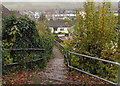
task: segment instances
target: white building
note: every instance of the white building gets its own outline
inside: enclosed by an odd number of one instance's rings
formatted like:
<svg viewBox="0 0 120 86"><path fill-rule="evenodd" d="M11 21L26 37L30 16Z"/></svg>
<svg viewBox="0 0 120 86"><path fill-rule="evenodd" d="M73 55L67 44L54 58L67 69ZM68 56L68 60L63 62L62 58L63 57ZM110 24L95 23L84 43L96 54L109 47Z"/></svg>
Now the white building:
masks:
<svg viewBox="0 0 120 86"><path fill-rule="evenodd" d="M114 15L117 16L118 16L118 12L115 12Z"/></svg>
<svg viewBox="0 0 120 86"><path fill-rule="evenodd" d="M76 11L72 10L51 10L50 12L50 10L45 13L47 19L50 20L51 19L56 20L61 19L72 18L76 18Z"/></svg>
<svg viewBox="0 0 120 86"><path fill-rule="evenodd" d="M35 19L36 19L40 18L40 13L39 12L35 12Z"/></svg>
<svg viewBox="0 0 120 86"><path fill-rule="evenodd" d="M69 34L69 29L71 28L70 23L69 21L57 20L52 20L48 22L48 26L51 31L51 33L56 34L61 37L64 36L68 36Z"/></svg>

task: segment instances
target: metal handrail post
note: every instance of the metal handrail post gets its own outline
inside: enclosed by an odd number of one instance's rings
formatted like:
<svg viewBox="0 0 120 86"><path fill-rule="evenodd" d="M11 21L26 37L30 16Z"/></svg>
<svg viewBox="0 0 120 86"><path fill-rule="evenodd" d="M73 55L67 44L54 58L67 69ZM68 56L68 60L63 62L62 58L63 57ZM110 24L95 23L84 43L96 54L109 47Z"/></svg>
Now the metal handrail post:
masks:
<svg viewBox="0 0 120 86"><path fill-rule="evenodd" d="M115 85L116 86L120 86L120 63L107 60L94 57L86 55L73 52L70 51L72 50L68 51L68 54L64 56L68 59L66 59L67 61L68 67L70 68L70 72L73 68L74 69L78 71L82 72L86 74L94 77L109 83ZM103 61L104 62L113 64L118 66L118 82L116 83L113 82L100 77L95 75L82 70L72 66L71 61L71 59L72 55L71 57L72 54L85 57L87 58L94 59L99 61ZM57 45L61 45L59 46L63 47L64 50L64 48L59 42L55 42L59 44Z"/></svg>
<svg viewBox="0 0 120 86"><path fill-rule="evenodd" d="M118 86L120 86L120 65L118 65Z"/></svg>
<svg viewBox="0 0 120 86"><path fill-rule="evenodd" d="M69 63L70 67L72 64L71 63L71 59L72 55L69 51ZM72 71L72 68L70 68L70 71ZM70 49L70 51L71 51L71 50Z"/></svg>

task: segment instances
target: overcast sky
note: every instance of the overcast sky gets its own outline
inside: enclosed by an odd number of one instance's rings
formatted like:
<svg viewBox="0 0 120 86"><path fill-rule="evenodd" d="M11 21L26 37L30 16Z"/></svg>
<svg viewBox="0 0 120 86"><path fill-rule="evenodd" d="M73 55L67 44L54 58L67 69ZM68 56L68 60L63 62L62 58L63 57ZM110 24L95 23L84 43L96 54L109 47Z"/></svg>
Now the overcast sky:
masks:
<svg viewBox="0 0 120 86"><path fill-rule="evenodd" d="M83 2L87 0L85 0L2 0L2 2ZM119 2L120 0L94 0L95 2L104 1Z"/></svg>

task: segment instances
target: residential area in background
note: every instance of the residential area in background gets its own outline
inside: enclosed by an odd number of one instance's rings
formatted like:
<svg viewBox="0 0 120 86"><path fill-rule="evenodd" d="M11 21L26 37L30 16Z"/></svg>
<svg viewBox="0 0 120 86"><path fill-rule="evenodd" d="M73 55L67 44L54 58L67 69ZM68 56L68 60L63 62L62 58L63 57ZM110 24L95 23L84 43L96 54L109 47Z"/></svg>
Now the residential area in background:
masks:
<svg viewBox="0 0 120 86"><path fill-rule="evenodd" d="M40 3L34 2L3 2L1 11L2 19L2 27L1 31L2 31L1 37L2 37L1 43L2 59L2 75L0 78L0 83L6 84L38 84L47 85L51 84L58 85L56 84L67 85L73 85L78 86L82 85L83 86L95 85L112 86L110 85L120 86L120 15L118 15L120 11L119 7L117 2L94 2L88 1L82 2L58 2L60 3L54 2L38 2ZM120 7L120 1L119 4Z"/></svg>
<svg viewBox="0 0 120 86"><path fill-rule="evenodd" d="M76 3L75 6L77 7L74 7L74 5L70 3L69 5L68 3L68 8L66 5L66 7L63 6L62 8L62 4L66 4L67 5L67 3L62 3L59 5L57 2L55 6L54 4L52 8L51 6L50 9L48 4L47 2L46 5L48 5L47 9L44 9L45 7L43 7L42 4L38 5L37 6L37 10L35 5L34 7L34 3L33 2L33 7L30 7L30 9L28 9L29 7L27 3L26 6L23 6L26 8L22 9L19 9L19 11L17 6L15 10L15 8L13 9L12 10L12 6L11 7L10 4L11 3L4 3L2 4L7 5L5 6L3 6L3 18L6 15L14 13L18 16L22 15L26 15L27 16L33 20L38 21L41 17L45 17L47 20L48 26L51 31L51 33L56 34L56 36L60 37L62 39L66 38L71 35L70 32L73 27L75 23L76 16L77 14L82 14L83 18L85 14L84 9L79 9L82 10L78 13L78 11L77 11L79 7L81 7L84 5L81 3ZM113 9L112 7L111 11L115 14L114 15L118 16L118 9L117 5L118 6L117 2L115 3L116 2L112 3L112 6L115 8ZM8 7L6 6L10 7L10 9L8 8L6 8ZM58 8L57 10L57 6L58 4ZM13 4L13 3L11 4L11 5ZM22 4L24 5L26 4ZM59 6L61 5L61 7ZM70 6L71 4L71 8ZM73 7L75 8L72 8Z"/></svg>

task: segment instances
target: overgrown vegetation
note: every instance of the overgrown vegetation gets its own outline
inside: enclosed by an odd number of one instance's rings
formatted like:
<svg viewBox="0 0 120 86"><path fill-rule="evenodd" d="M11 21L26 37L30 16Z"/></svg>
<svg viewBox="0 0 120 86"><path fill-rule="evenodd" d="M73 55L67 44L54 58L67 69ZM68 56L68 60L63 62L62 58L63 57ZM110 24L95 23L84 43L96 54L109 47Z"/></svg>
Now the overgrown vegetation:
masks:
<svg viewBox="0 0 120 86"><path fill-rule="evenodd" d="M93 2L85 2L84 4L85 14L83 17L82 14L77 14L77 21L73 30L74 31L73 35L73 39L68 41L64 41L64 46L69 50L71 50L75 52L92 56L99 58L100 58L117 62L120 62L120 58L117 55L117 50L118 34L118 30L116 29L117 25L117 19L114 15L110 10L110 4L109 2L105 2L99 3L98 7L96 9L95 7L95 3ZM84 57L80 57L73 55L71 57L71 63L72 65L90 73L94 74L109 80L116 82L117 80L117 70L118 70L117 66L111 65L113 64L108 64L104 62L99 61L90 59Z"/></svg>
<svg viewBox="0 0 120 86"><path fill-rule="evenodd" d="M48 20L45 18L43 14L42 14L38 21L38 24L36 25L38 33L40 37L40 39L44 39L42 40L41 41L42 45L43 43L42 48L43 46L45 50L48 50L44 52L46 52L46 58L48 56L49 58L52 54L51 51L52 53L52 48L54 44L54 39L53 41L54 37L47 25L48 24Z"/></svg>
<svg viewBox="0 0 120 86"><path fill-rule="evenodd" d="M47 30L45 28L45 33L42 34L38 33L38 29L36 27L36 23L32 20L25 16L19 17L19 18L13 15L8 17L4 19L3 20L3 25L2 29L3 33L2 35L3 43L3 49L17 49L24 48L22 49L29 48L36 48L45 49L44 53L43 51L24 50L18 51L8 50L10 51L3 51L3 65L6 64L11 64L17 62L21 64L23 66L20 69L16 66L12 68L7 68L3 66L3 73L5 74L10 71L13 71L15 67L15 69L17 72L16 68L20 70L23 68L26 69L38 69L40 67L44 67L46 62L46 61L51 57L46 55L48 55L52 52L52 48L54 43L53 44L53 39ZM32 62L28 64L25 64L25 63L39 58L43 58L43 60L35 62ZM42 26L42 24L39 25Z"/></svg>

